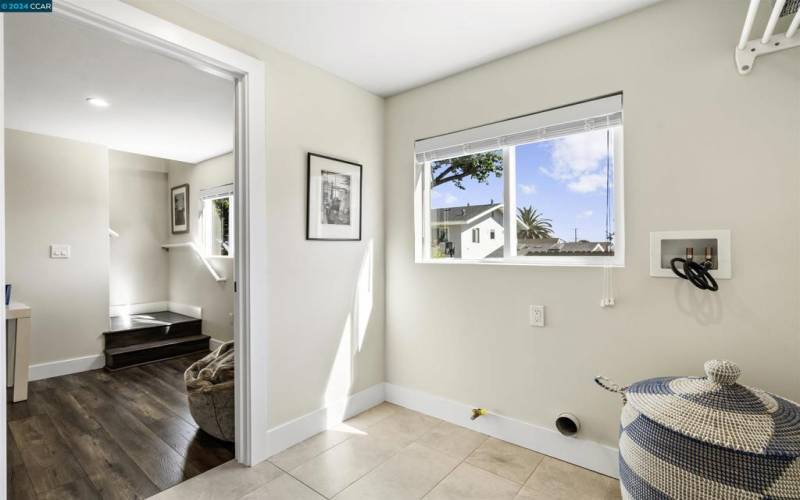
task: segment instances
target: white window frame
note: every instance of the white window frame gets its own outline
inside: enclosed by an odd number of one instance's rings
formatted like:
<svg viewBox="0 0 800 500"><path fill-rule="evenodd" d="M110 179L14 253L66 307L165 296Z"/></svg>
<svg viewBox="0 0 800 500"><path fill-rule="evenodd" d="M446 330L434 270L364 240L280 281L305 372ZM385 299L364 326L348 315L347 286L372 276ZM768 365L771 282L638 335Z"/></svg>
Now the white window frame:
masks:
<svg viewBox="0 0 800 500"><path fill-rule="evenodd" d="M235 244L236 240L235 227L235 199L234 186L231 184L208 190L201 191L200 195L201 209L201 246L203 254L208 258L223 259L233 259L235 255ZM212 217L207 212L207 204L215 200L229 198L229 251L228 255L219 255L211 253L210 249L214 247L212 225Z"/></svg>
<svg viewBox="0 0 800 500"><path fill-rule="evenodd" d="M625 267L624 170L624 135L623 126L616 126L608 129L612 135L614 221L614 256L547 256L516 256L517 238L517 231L508 229L516 227L516 177L515 146L507 146L493 150L502 149L504 188L504 207L514 207L514 210L503 210L504 258L465 259L461 258L432 258L428 239L430 234L430 200L431 162L416 163L414 196L415 200L415 262L419 264L468 265L511 265L565 267Z"/></svg>

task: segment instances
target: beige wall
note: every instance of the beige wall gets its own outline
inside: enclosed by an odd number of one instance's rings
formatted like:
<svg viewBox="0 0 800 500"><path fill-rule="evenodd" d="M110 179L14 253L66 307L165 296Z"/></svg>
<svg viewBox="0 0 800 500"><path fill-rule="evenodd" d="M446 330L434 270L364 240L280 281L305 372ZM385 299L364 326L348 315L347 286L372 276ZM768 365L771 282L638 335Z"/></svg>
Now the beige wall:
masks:
<svg viewBox="0 0 800 500"><path fill-rule="evenodd" d="M109 268L108 153L105 147L41 135L5 129L6 237L6 263L7 281L13 285L14 300L28 304L33 310L31 364L97 354L102 351L102 333L108 326L109 294ZM71 259L49 259L49 244L71 244Z"/></svg>
<svg viewBox="0 0 800 500"><path fill-rule="evenodd" d="M233 340L233 309L234 305L233 282L233 267L234 262L232 258L214 258L208 259L221 276L228 278L225 282L216 282L200 260L194 253L186 249L174 249L169 251L169 301L181 304L202 307L204 333L220 341ZM170 234L170 243L194 242L200 244L201 227L200 222L201 203L199 196L201 190L228 184L234 182L234 161L232 153L194 165L173 161L168 161L169 171L168 183L170 188L186 183L190 185L189 215L190 219L190 233Z"/></svg>
<svg viewBox="0 0 800 500"><path fill-rule="evenodd" d="M110 150L108 159L109 170L110 227L118 233L119 237L110 239L110 269L109 273L110 305L138 304L167 301L169 297L169 254L160 247L169 240L169 211L167 181L167 161L163 159Z"/></svg>
<svg viewBox="0 0 800 500"><path fill-rule="evenodd" d="M681 0L670 1L389 99L386 107L387 346L387 381L490 410L548 428L558 413L569 410L583 419L583 437L611 444L617 440L620 400L596 387L591 378L602 373L624 383L658 375L701 374L704 360L727 357L742 365L744 382L800 400L800 333L798 244L800 169L800 51L789 51L759 58L751 75L738 76L732 57L744 14L743 2ZM602 270L594 268L565 268L414 264L412 186L414 140L618 91L624 91L625 135L626 268L616 271L617 307L600 309ZM648 276L650 230L731 229L734 279L721 282L718 294L704 293L677 279L652 278ZM528 327L528 305L545 304L548 327L541 329Z"/></svg>
<svg viewBox="0 0 800 500"><path fill-rule="evenodd" d="M269 293L267 308L269 342L266 360L269 376L269 428L323 407L326 402L366 388L384 380L383 177L383 100L321 70L253 40L174 2L130 0L133 5L262 60L266 66L267 160L267 249L265 255L251 257L268 259ZM363 163L363 240L359 242L311 242L305 240L306 154L310 151Z"/></svg>

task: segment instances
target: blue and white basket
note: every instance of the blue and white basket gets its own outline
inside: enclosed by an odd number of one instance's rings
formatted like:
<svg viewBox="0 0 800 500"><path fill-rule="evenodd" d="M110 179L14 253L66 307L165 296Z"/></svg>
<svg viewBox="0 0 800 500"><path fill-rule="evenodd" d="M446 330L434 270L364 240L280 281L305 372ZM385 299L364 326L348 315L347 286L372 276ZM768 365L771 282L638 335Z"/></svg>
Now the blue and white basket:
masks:
<svg viewBox="0 0 800 500"><path fill-rule="evenodd" d="M714 360L705 363L706 377L670 377L645 380L623 388L602 377L596 379L597 383L608 390L622 394L624 404L621 418L620 451L620 475L623 498L639 500L686 499L800 499L800 406L791 401L736 383L741 371L733 362Z"/></svg>

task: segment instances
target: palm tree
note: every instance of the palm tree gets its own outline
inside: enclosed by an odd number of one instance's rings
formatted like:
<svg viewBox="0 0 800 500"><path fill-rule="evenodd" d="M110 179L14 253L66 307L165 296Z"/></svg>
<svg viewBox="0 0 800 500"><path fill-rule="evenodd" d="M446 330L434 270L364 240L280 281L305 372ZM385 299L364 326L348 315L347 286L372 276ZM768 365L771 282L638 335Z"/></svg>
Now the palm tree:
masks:
<svg viewBox="0 0 800 500"><path fill-rule="evenodd" d="M518 221L522 226L518 232L518 237L528 239L540 239L549 238L553 236L552 221L543 217L542 214L537 212L532 206L518 208Z"/></svg>

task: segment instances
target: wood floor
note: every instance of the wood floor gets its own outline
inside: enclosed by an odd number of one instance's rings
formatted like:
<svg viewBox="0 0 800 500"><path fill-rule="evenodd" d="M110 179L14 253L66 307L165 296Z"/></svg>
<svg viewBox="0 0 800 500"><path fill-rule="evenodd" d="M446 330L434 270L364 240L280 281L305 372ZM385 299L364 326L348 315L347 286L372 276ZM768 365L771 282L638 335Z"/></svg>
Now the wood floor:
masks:
<svg viewBox="0 0 800 500"><path fill-rule="evenodd" d="M198 429L189 412L182 373L201 354L110 373L100 370L31 382L27 402L8 404L8 497L13 500L34 499L125 499L146 498L234 458L234 445L217 440Z"/></svg>

